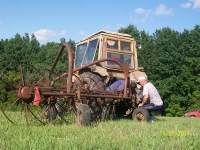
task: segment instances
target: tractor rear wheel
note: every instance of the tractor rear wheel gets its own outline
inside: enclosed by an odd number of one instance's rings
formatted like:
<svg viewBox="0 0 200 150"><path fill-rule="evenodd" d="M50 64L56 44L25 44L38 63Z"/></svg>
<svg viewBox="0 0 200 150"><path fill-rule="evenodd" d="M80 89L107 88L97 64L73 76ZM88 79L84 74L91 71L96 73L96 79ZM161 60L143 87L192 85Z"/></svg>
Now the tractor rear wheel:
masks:
<svg viewBox="0 0 200 150"><path fill-rule="evenodd" d="M82 73L79 77L79 79L77 79L75 83L76 85L76 87L81 86L81 87L83 86L87 86L89 90L94 90L103 91L105 90L105 86L103 80L100 78L101 77L91 72L86 72Z"/></svg>
<svg viewBox="0 0 200 150"><path fill-rule="evenodd" d="M86 126L90 125L91 121L92 121L92 117L90 107L86 104L80 104L77 111L77 125L80 126Z"/></svg>
<svg viewBox="0 0 200 150"><path fill-rule="evenodd" d="M136 121L149 121L150 119L150 115L148 111L144 108L138 107L140 108L136 108L133 112L132 115L132 119Z"/></svg>

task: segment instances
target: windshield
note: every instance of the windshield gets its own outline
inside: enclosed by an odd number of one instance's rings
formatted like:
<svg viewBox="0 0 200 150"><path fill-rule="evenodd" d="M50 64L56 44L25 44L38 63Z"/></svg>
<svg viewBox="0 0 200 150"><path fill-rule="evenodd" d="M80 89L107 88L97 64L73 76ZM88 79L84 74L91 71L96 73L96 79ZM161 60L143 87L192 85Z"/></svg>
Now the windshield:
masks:
<svg viewBox="0 0 200 150"><path fill-rule="evenodd" d="M80 67L83 59L83 57L85 53L87 45L86 43L82 44L77 46L76 55L75 68Z"/></svg>
<svg viewBox="0 0 200 150"><path fill-rule="evenodd" d="M85 53L83 60L83 63L81 64L87 64L93 61L94 56L96 49L98 41L98 39L96 39L94 40L89 42L89 44L86 52Z"/></svg>
<svg viewBox="0 0 200 150"><path fill-rule="evenodd" d="M132 63L133 59L133 55L129 54L116 53L112 52L107 52L107 58L113 58L117 60L123 64L125 66L127 66L128 64L129 68L133 68L132 64L134 63ZM108 61L108 64L106 64L110 67L113 67L111 66L116 67L119 66L114 62Z"/></svg>

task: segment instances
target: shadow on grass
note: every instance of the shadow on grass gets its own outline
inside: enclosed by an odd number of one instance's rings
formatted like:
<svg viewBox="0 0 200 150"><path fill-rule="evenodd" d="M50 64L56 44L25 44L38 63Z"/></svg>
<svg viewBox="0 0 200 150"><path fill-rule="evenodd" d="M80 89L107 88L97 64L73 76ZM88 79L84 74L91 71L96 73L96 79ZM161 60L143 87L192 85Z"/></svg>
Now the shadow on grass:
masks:
<svg viewBox="0 0 200 150"><path fill-rule="evenodd" d="M132 113L127 116L118 116L115 118L114 119L114 120L118 120L125 119L134 121L132 118ZM157 115L152 115L156 118L156 122L165 122L166 120L165 116ZM138 122L140 121L135 121Z"/></svg>
<svg viewBox="0 0 200 150"><path fill-rule="evenodd" d="M157 122L165 122L167 120L163 117L165 116L157 116L159 117L155 116Z"/></svg>

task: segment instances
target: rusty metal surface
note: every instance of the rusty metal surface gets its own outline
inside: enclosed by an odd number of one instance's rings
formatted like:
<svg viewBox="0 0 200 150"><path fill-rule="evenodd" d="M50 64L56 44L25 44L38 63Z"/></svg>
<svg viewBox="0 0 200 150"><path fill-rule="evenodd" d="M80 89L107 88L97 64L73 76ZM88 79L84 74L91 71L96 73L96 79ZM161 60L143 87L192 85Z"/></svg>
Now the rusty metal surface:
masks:
<svg viewBox="0 0 200 150"><path fill-rule="evenodd" d="M105 59L98 60L88 64L82 66L78 68L76 68L72 71L74 72L79 71L95 64L97 64L101 62L110 61L112 61L118 64L121 68L124 74L124 81L125 79L124 86L124 93L123 97L127 97L127 93L126 88L127 90L128 77L128 73L125 67L117 60L113 58L103 58ZM53 86L54 83L61 78L67 75L68 75L69 78L71 78L73 77L69 77L69 72L70 71L66 72L58 76L51 82L50 86Z"/></svg>
<svg viewBox="0 0 200 150"><path fill-rule="evenodd" d="M60 47L57 55L54 61L48 74L47 82L42 85L37 84L38 92L34 91L35 84L26 85L24 79L22 66L20 64L20 72L21 84L17 88L17 99L9 104L6 108L1 108L2 112L9 121L16 124L16 121L12 121L15 119L15 114L12 114L9 110L13 105L13 109L16 104L20 104L25 114L26 124L30 124L31 121L35 123L34 119L42 123L46 123L47 120L51 120L51 117L47 118L46 112L51 113L53 104L58 104L57 101L58 98L63 98L65 103L68 103L67 107L65 111L69 108L73 110L75 115L77 112L77 102L84 102L89 100L93 98L98 98L109 99L109 101L120 100L124 101L127 100L131 102L132 100L131 94L127 95L127 90L129 82L128 79L128 73L127 68L122 65L119 61L113 58L106 58L98 60L82 66L78 68L72 69L73 58L72 57L72 51L68 43L63 43ZM116 94L107 92L97 91L99 90L90 91L79 86L76 90L72 88L72 77L74 72L80 71L93 65L98 65L102 62L106 62L107 61L111 61L119 65L124 74L124 91L120 93ZM68 55L68 71L63 73L55 78L50 83L50 79L54 69L60 57L62 52L66 47ZM54 86L54 83L60 79L67 76L67 80L66 89L59 87L57 90ZM34 109L37 107L33 104L37 95L35 94L39 94L41 97L38 98L42 104L41 109ZM56 109L56 107L53 108Z"/></svg>
<svg viewBox="0 0 200 150"><path fill-rule="evenodd" d="M71 48L68 43L63 43L60 47L57 55L55 59L49 72L48 78L50 81L50 77L60 57L62 53L62 52L64 49L65 48L67 49L68 57L68 78L67 85L66 89L67 87L67 91L69 94L71 90L72 74L72 62L73 64L72 60L73 62L72 52Z"/></svg>
<svg viewBox="0 0 200 150"><path fill-rule="evenodd" d="M115 95L108 95L102 94L98 95L88 94L80 94L80 97L84 97L99 98L105 98L120 99L127 99L131 100L133 98L131 97L123 97ZM42 95L47 96L67 96L72 97L78 95L75 93L63 93L49 92L42 92Z"/></svg>
<svg viewBox="0 0 200 150"><path fill-rule="evenodd" d="M29 99L31 97L30 92L31 92L31 88L28 86L25 86L21 87L18 91L18 97L24 99Z"/></svg>

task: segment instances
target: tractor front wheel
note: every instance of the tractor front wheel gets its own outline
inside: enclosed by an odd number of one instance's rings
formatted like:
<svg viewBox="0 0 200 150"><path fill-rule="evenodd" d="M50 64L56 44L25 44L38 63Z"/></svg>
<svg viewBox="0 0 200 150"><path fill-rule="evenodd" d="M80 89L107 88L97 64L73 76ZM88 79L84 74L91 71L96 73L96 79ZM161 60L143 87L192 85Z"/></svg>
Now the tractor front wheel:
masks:
<svg viewBox="0 0 200 150"><path fill-rule="evenodd" d="M89 105L85 104L80 104L77 111L77 125L80 126L86 126L90 125L91 121L92 121L92 117L91 112Z"/></svg>
<svg viewBox="0 0 200 150"><path fill-rule="evenodd" d="M138 107L140 108L136 108L133 112L132 115L132 119L136 121L149 121L150 119L150 115L148 111L144 108Z"/></svg>

